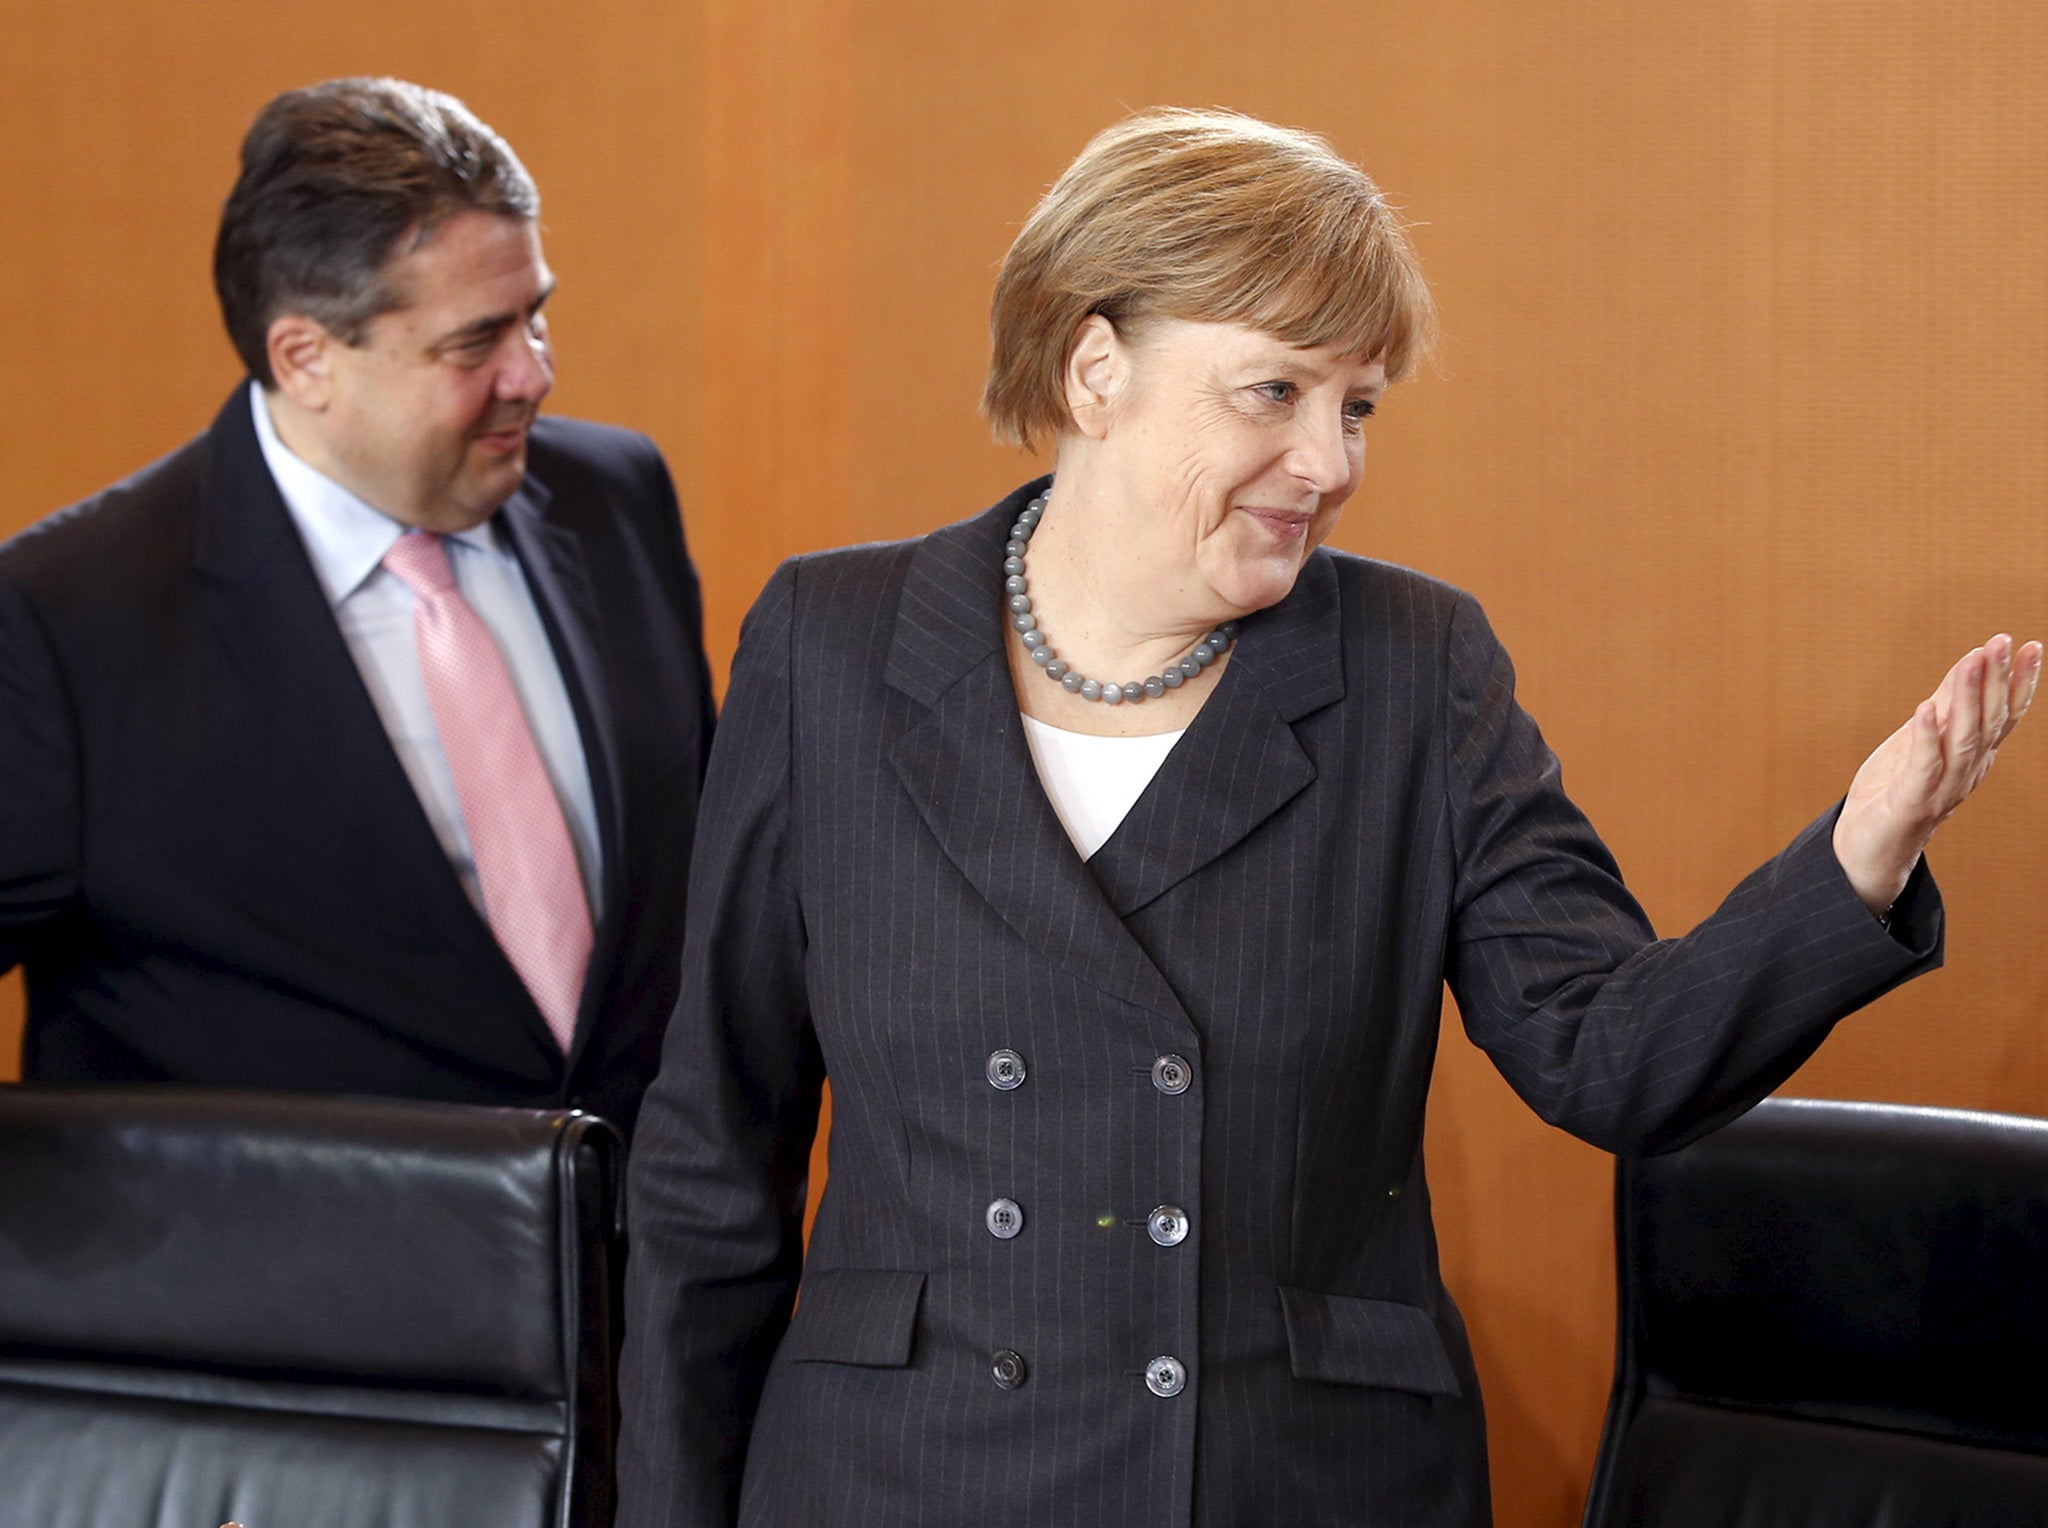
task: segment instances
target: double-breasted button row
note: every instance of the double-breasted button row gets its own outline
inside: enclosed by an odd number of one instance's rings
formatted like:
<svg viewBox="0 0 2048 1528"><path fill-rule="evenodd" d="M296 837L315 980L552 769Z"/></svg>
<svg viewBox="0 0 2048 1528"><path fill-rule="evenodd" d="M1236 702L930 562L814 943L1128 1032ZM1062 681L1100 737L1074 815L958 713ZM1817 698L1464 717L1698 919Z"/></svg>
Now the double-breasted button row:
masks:
<svg viewBox="0 0 2048 1528"><path fill-rule="evenodd" d="M1152 1394L1161 1398L1171 1398L1178 1395L1185 1389L1187 1378L1185 1365L1173 1355L1159 1355L1146 1364L1143 1376L1146 1387ZM1000 1349L991 1354L990 1371L995 1384L1005 1390L1017 1390L1027 1381L1029 1370L1025 1359L1014 1350Z"/></svg>
<svg viewBox="0 0 2048 1528"><path fill-rule="evenodd" d="M1161 1247L1178 1246L1187 1238L1191 1223L1185 1211L1176 1205L1164 1204L1153 1208L1144 1223L1150 1238ZM984 1220L988 1231L999 1240L1014 1239L1024 1229L1025 1217L1021 1206L1009 1198L998 1198L985 1207Z"/></svg>
<svg viewBox="0 0 2048 1528"><path fill-rule="evenodd" d="M1006 1092L1022 1085L1027 1075L1024 1061L1019 1053L1011 1049L1003 1048L992 1052L986 1061L985 1072L990 1086Z"/></svg>
<svg viewBox="0 0 2048 1528"><path fill-rule="evenodd" d="M1021 1054L1007 1047L992 1051L985 1064L985 1075L991 1086L1003 1092L1018 1088L1026 1080L1027 1070ZM1184 1057L1169 1053L1156 1058L1150 1069L1152 1084L1165 1095L1180 1095L1189 1090L1193 1079L1193 1067Z"/></svg>
<svg viewBox="0 0 2048 1528"><path fill-rule="evenodd" d="M1193 1072L1191 1065L1182 1057L1176 1054L1165 1054L1157 1058L1151 1068L1151 1079L1155 1087L1163 1094L1178 1095L1185 1093L1192 1084Z"/></svg>

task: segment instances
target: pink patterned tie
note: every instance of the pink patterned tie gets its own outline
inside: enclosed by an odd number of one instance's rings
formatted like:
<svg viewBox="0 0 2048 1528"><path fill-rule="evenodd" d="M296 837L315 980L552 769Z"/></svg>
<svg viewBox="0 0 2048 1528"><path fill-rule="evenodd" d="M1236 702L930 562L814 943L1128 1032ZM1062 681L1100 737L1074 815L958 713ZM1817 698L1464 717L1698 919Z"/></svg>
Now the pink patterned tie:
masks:
<svg viewBox="0 0 2048 1528"><path fill-rule="evenodd" d="M566 820L501 654L488 630L456 586L441 536L415 531L402 535L385 557L383 565L412 589L416 597L414 620L419 665L469 836L489 925L566 1053L572 1040L593 939L589 910Z"/></svg>

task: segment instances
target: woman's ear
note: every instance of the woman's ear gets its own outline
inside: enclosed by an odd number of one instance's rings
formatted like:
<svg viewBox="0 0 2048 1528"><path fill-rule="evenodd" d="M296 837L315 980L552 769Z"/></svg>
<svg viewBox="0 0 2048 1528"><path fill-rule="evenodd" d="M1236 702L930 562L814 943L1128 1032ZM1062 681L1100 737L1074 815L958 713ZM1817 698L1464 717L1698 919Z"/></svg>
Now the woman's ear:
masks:
<svg viewBox="0 0 2048 1528"><path fill-rule="evenodd" d="M1111 321L1099 313L1089 315L1077 327L1069 346L1063 373L1065 397L1077 431L1092 439L1102 439L1108 429L1110 407L1128 377L1130 351Z"/></svg>

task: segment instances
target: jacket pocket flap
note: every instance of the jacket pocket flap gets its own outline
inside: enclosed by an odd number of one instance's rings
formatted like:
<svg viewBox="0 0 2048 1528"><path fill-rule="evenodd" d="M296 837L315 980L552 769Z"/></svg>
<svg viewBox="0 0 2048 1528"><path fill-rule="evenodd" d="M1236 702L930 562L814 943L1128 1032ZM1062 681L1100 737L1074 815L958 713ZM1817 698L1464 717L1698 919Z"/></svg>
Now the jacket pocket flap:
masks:
<svg viewBox="0 0 2048 1528"><path fill-rule="evenodd" d="M1293 1376L1299 1379L1388 1388L1434 1395L1457 1396L1461 1387L1430 1314L1409 1304L1281 1287L1280 1292Z"/></svg>
<svg viewBox="0 0 2048 1528"><path fill-rule="evenodd" d="M909 1364L916 1318L926 1277L922 1272L870 1269L835 1269L809 1272L801 1283L797 1307L781 1348L790 1362L823 1361L883 1367L901 1367Z"/></svg>

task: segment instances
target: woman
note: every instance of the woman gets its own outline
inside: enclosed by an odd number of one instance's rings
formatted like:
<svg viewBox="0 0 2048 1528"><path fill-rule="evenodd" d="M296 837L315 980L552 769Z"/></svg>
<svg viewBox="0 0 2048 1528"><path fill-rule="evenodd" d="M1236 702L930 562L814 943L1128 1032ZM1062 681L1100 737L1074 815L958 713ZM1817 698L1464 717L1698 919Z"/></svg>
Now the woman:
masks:
<svg viewBox="0 0 2048 1528"><path fill-rule="evenodd" d="M1842 1015L1939 960L1941 904L1918 854L1931 828L1973 787L2034 691L2042 652L2001 638L1963 659L1832 808L1685 939L1658 943L1513 696L1511 668L1472 599L1412 572L1317 550L1361 475L1364 421L1427 340L1430 305L1408 244L1368 179L1316 139L1222 113L1152 112L1101 134L1045 197L998 279L986 407L1001 434L1057 437L1056 471L982 515L911 542L799 558L780 569L748 619L713 760L693 872L684 989L635 1145L621 1525L1480 1523L1488 1518L1482 1413L1461 1320L1439 1281L1419 1144L1445 981L1474 1038L1543 1117L1612 1150L1672 1146L1730 1119L1784 1079ZM806 1263L798 1250L807 1157L824 1075L834 1083L832 1170Z"/></svg>

